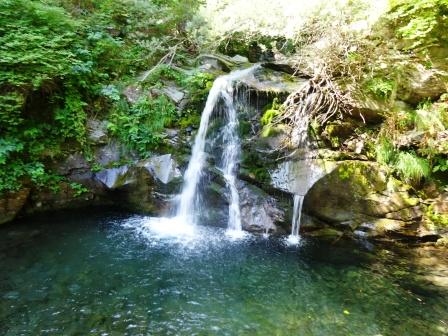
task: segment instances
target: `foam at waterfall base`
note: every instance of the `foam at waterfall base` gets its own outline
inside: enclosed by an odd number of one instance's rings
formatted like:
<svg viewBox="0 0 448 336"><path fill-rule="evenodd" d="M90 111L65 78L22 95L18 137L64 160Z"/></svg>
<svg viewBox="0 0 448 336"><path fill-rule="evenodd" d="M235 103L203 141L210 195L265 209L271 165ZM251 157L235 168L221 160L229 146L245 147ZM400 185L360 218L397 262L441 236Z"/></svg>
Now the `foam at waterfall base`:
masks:
<svg viewBox="0 0 448 336"><path fill-rule="evenodd" d="M234 240L242 239L246 238L251 235L248 232L240 230L236 230L228 229L225 233L228 238Z"/></svg>
<svg viewBox="0 0 448 336"><path fill-rule="evenodd" d="M284 239L286 245L291 246L296 246L300 245L301 241L301 237L296 235L290 235Z"/></svg>
<svg viewBox="0 0 448 336"><path fill-rule="evenodd" d="M207 246L225 244L236 242L243 242L254 238L254 236L248 232L237 230L231 230L207 226L193 225L191 219L179 216L171 217L148 217L136 216L127 220L122 226L126 228L131 229L139 236L144 238L150 245L158 245L173 244L183 248L192 249L196 249Z"/></svg>
<svg viewBox="0 0 448 336"><path fill-rule="evenodd" d="M189 220L190 219L178 216L172 218L160 217L151 217L147 219L146 223L143 224L143 228L148 230L160 237L164 237L168 238L173 237L184 237L188 239L197 236L196 226L189 223Z"/></svg>

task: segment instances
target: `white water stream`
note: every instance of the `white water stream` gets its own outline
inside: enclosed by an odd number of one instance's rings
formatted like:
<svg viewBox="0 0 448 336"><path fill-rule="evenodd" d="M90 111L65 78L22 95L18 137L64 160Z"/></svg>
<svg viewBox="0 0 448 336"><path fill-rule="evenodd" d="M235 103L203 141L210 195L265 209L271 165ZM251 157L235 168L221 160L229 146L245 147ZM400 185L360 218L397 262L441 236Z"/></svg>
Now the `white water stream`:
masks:
<svg viewBox="0 0 448 336"><path fill-rule="evenodd" d="M222 155L220 168L229 190L229 210L228 231L230 235L238 237L243 235L238 192L236 185L236 177L240 152L240 141L238 133L238 123L236 102L234 101L235 91L235 83L239 80L251 75L259 67L257 65L247 69L235 71L229 74L217 78L214 82L209 94L203 111L199 128L192 150L192 154L187 168L184 175L184 185L178 203L175 218L151 218L147 225L162 234L171 236L190 235L194 232L197 220L200 216L201 211L206 211L202 206L198 189L207 157L206 149L207 133L211 117L217 106L223 102L223 109L225 113L226 123L221 132L224 149Z"/></svg>
<svg viewBox="0 0 448 336"><path fill-rule="evenodd" d="M220 162L216 166L221 172L228 190L228 216L227 235L237 238L244 236L242 229L239 194L237 187L237 174L241 148L239 133L238 110L247 103L244 98L239 97L237 90L238 86L237 82L252 75L259 66L256 65L248 69L235 71L231 73L217 78L214 82L209 94L202 114L199 128L192 149L192 154L187 168L184 175L184 183L182 191L178 198L175 216L170 218L150 218L146 226L150 227L152 231L157 231L161 236L183 237L196 235L196 225L199 218L208 210L203 207L206 202L201 201L200 184L207 158L206 149L217 142L222 145ZM302 207L305 193L295 191L294 196L294 202L291 234L287 239L287 244L298 244L300 240L300 230ZM308 122L306 113L308 101L297 111L303 118L303 127L294 135L299 140L298 145L303 148L308 148L307 128ZM210 127L212 115L218 115L224 123L220 130L213 133L211 137L207 134ZM287 169L288 175L292 173L295 179L297 174ZM310 187L306 185L305 192ZM301 186L305 181L300 181ZM275 181L275 172L273 176Z"/></svg>
<svg viewBox="0 0 448 336"><path fill-rule="evenodd" d="M296 194L294 197L293 209L292 226L291 233L287 240L288 243L293 245L299 243L300 239L300 229L301 221L302 209L304 197L303 195Z"/></svg>

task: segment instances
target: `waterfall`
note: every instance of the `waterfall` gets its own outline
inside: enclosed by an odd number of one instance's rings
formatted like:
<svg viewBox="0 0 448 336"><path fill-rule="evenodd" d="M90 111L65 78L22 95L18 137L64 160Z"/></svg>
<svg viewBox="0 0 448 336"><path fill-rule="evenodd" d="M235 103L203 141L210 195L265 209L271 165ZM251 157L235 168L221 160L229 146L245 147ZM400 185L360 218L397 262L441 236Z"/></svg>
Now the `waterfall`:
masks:
<svg viewBox="0 0 448 336"><path fill-rule="evenodd" d="M224 149L222 155L222 163L219 168L222 172L228 188L230 192L229 201L229 218L228 229L232 231L241 231L241 223L238 191L236 187L236 179L237 167L240 154L240 141L238 135L238 129L237 108L234 99L234 90L235 82L243 78L252 74L259 66L257 65L247 69L235 71L227 75L218 77L214 82L207 99L202 115L199 128L192 150L192 155L184 176L184 184L183 189L180 195L177 209L176 218L180 220L185 224L194 226L201 210L203 210L198 199L198 187L205 163L207 154L205 152L207 132L212 114L220 102L224 102L224 109L227 122L222 131Z"/></svg>
<svg viewBox="0 0 448 336"><path fill-rule="evenodd" d="M236 187L236 181L237 165L240 154L240 143L238 135L238 124L237 113L233 99L233 95L228 92L223 92L223 97L225 102L227 114L228 122L223 131L223 140L226 145L222 157L222 166L220 167L227 185L230 191L229 215L228 230L237 232L242 230L238 191Z"/></svg>
<svg viewBox="0 0 448 336"><path fill-rule="evenodd" d="M308 166L306 173L299 182L300 185L293 189L296 189L293 200L293 213L291 227L291 233L287 239L287 243L291 245L297 245L300 240L300 229L304 196L314 182L315 171L314 171L309 158L312 154L311 146L308 135L308 130L310 122L310 110L314 104L317 96L312 93L307 95L305 99L297 106L294 106L295 110L294 112L295 126L291 134L291 143L297 148L299 153L301 152L301 159L304 163L303 166ZM294 174L294 172L289 172L289 174Z"/></svg>
<svg viewBox="0 0 448 336"><path fill-rule="evenodd" d="M289 243L296 244L298 243L300 239L300 235L299 230L300 232L301 218L302 209L304 197L305 196L296 194L294 197L293 207L292 226L291 234L287 239Z"/></svg>

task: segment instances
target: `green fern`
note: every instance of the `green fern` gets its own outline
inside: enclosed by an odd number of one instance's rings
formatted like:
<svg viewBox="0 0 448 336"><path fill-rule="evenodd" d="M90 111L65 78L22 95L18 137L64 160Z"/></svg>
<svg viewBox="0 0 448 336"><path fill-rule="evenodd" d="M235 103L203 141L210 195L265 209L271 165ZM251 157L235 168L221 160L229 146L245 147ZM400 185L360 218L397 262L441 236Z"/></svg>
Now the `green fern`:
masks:
<svg viewBox="0 0 448 336"><path fill-rule="evenodd" d="M419 185L424 178L428 178L431 172L430 165L428 160L418 157L412 152L400 152L397 157L397 160L394 166L397 172L401 179L410 184L415 186Z"/></svg>
<svg viewBox="0 0 448 336"><path fill-rule="evenodd" d="M388 164L393 162L396 156L396 152L395 148L390 140L384 138L380 138L382 139L379 139L375 147L376 154L376 158L378 162L384 164Z"/></svg>

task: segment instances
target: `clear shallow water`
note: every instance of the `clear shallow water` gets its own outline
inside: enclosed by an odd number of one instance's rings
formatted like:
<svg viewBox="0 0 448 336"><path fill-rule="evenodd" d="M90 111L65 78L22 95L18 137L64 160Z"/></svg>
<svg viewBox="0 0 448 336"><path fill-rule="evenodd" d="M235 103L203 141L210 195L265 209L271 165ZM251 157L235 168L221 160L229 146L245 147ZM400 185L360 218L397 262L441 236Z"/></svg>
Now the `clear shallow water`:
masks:
<svg viewBox="0 0 448 336"><path fill-rule="evenodd" d="M148 226L148 218L105 211L98 213L53 215L0 229L0 335L327 335L447 335L448 293L428 286L414 279L407 260L393 259L393 252L370 253L359 247L327 245L303 239L300 247L288 247L278 239L248 236L238 240L226 235L224 229L200 227L185 240L167 236L156 227Z"/></svg>

